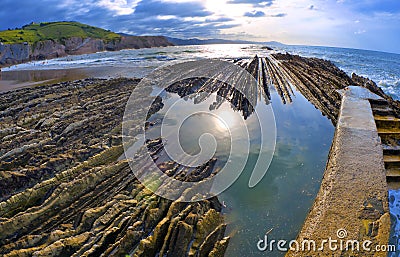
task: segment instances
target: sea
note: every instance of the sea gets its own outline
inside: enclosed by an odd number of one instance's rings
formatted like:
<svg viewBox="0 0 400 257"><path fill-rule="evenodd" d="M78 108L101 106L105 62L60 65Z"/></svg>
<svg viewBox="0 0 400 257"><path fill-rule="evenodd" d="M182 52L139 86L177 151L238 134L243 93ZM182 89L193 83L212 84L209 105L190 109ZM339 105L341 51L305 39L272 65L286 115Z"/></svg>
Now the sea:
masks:
<svg viewBox="0 0 400 257"><path fill-rule="evenodd" d="M224 206L223 213L228 224L226 235L232 237L225 256L284 256L285 252L277 251L260 250L258 243L264 239L264 235L268 233L270 239L289 241L295 239L319 190L335 129L331 121L325 117L294 88L296 99L290 104L283 104L277 94L272 94L271 102L275 116L276 140L273 159L266 175L256 187L252 188L247 187L252 170L258 158L258 145L263 135L255 133L251 138L252 147L244 170L236 182L218 197ZM101 72L101 76L144 77L155 69L172 61L198 60L208 58L216 58L228 60L257 56L262 57L272 53L285 53L296 54L307 57L315 57L329 60L350 75L354 73L372 79L388 94L400 101L400 55L373 51L340 48L307 46L269 45L274 50L267 50L265 45L246 44L225 45L175 46L170 47L104 52L25 63L2 69L4 74L15 74L17 80L26 71L37 72L27 77L30 79L44 71L61 71L81 69L88 69L110 71L114 74ZM179 101L180 97L169 92L164 102L165 106L152 119L164 118L172 106L195 112L206 108L215 100L209 99L199 104L190 99ZM400 251L400 191L389 191L391 221L399 221L393 223L391 241ZM198 131L205 123L199 120L188 121L191 126L184 138L198 137ZM223 105L218 111L229 117L234 114L229 105ZM173 125L183 118L178 116L181 112L177 111L169 119ZM245 123L250 128L256 123L251 116ZM256 107L261 114L266 106L260 104ZM400 256L398 251L388 256ZM187 142L187 147L198 147ZM225 153L221 153L219 158L223 159ZM219 129L218 124L214 124L215 130ZM226 135L220 134L221 139ZM233 122L233 118L227 120Z"/></svg>
<svg viewBox="0 0 400 257"><path fill-rule="evenodd" d="M329 60L350 75L353 73L369 78L376 82L385 92L397 99L400 99L400 54L387 53L374 51L343 48L311 46L298 46L275 44L270 46L274 51L269 51L264 47L267 45L219 44L217 45L182 46L129 50L124 50L116 52L102 52L91 54L72 56L43 61L35 61L4 68L3 71L63 69L90 68L106 67L113 68L121 68L120 76L139 77L143 77L156 68L170 61L176 60L181 61L208 58L230 59L243 58L248 58L257 55L261 57L271 53L278 52L296 54L306 57L315 57Z"/></svg>

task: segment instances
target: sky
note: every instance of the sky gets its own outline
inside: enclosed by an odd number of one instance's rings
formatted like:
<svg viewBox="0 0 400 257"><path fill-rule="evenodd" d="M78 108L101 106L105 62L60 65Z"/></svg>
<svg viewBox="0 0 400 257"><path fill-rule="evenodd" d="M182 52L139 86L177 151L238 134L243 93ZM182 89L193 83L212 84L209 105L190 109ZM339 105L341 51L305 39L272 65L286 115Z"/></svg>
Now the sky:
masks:
<svg viewBox="0 0 400 257"><path fill-rule="evenodd" d="M237 39L261 42L272 41L277 41L288 44L317 45L367 49L387 52L400 53L400 0L271 0L41 0L1 0L0 13L0 30L19 27L32 22L57 21L76 21L118 32L136 35L162 35L180 38L212 38Z"/></svg>

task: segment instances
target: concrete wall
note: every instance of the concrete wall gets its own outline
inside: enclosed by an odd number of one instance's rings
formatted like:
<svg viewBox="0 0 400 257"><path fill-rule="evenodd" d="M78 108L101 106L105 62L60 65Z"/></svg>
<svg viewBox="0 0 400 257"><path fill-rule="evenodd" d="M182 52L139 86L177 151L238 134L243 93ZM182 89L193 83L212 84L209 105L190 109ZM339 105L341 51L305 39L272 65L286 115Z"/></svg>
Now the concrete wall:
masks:
<svg viewBox="0 0 400 257"><path fill-rule="evenodd" d="M387 252L376 252L372 250L378 245L388 245L390 229L390 218L388 204L387 187L383 157L383 152L370 104L368 99L379 99L379 97L371 93L367 89L359 87L349 87L342 91L342 102L337 126L327 166L324 175L320 190L300 233L297 240L300 244L306 240L313 240L319 248L322 244L322 240L337 240L336 243L357 240L360 245L359 251L347 251L336 244L339 249L333 250L326 243L322 250L312 251L291 251L285 256L351 256L375 256L386 256ZM366 250L361 246L367 240L372 242L369 246L370 250Z"/></svg>

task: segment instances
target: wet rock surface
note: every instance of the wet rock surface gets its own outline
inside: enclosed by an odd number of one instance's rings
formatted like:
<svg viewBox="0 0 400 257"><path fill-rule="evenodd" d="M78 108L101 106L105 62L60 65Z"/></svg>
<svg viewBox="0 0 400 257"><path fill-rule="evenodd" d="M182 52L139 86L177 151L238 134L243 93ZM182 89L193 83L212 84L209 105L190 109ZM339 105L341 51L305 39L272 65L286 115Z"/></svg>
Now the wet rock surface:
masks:
<svg viewBox="0 0 400 257"><path fill-rule="evenodd" d="M122 121L122 117L126 101L129 96L130 90L136 86L139 80L116 80L108 81L89 79L82 81L77 81L14 91L1 94L0 115L1 122L0 129L1 140L0 155L2 177L0 181L1 190L0 195L1 199L7 199L10 195L34 185L44 179L52 178L58 173L72 167L113 146L118 145L121 140L119 127Z"/></svg>
<svg viewBox="0 0 400 257"><path fill-rule="evenodd" d="M343 71L338 68L331 62L326 60L315 58L307 58L295 55L285 54L275 54L270 57L271 62L275 64L278 68L278 74L294 85L308 100L336 125L340 107L341 97L337 90L343 89L351 85L363 87L380 96L389 99L396 107L399 103L386 94L371 80L354 74L350 77ZM279 85L282 83L273 83ZM279 92L285 90L277 90Z"/></svg>
<svg viewBox="0 0 400 257"><path fill-rule="evenodd" d="M1 185L0 220L0 256L124 256L129 253L135 256L206 256L211 252L216 256L222 256L229 240L224 235L225 226L221 212L221 206L216 198L194 203L183 203L166 200L155 195L138 182L126 160L120 158L123 153L121 134L122 116L129 96L140 80L133 79L118 79L108 80L89 79L14 91L1 95L1 150L0 181ZM189 175L173 174L175 163L159 163L164 171L188 181L201 178L204 171L212 170L214 159ZM146 165L140 156L136 156L134 168L146 172ZM147 149L156 149L162 147L162 140L147 141ZM162 102L158 97L150 112L157 112L162 106ZM147 94L138 99L138 111L142 111L139 103ZM144 128L137 123L138 134ZM152 151L152 157L157 158L157 151Z"/></svg>

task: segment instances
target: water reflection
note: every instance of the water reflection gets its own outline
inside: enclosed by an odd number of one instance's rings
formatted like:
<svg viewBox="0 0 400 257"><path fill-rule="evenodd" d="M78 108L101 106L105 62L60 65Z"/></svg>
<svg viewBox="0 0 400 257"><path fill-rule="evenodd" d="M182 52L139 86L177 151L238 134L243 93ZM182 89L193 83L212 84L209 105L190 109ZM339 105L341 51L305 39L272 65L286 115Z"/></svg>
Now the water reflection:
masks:
<svg viewBox="0 0 400 257"><path fill-rule="evenodd" d="M291 105L283 104L279 96L273 90L271 102L274 110L277 129L277 135L276 148L272 162L267 174L259 184L253 188L247 187L247 182L255 162L256 156L250 155L246 168L237 181L227 190L220 195L219 199L227 205L224 210L228 225L228 233L232 237L225 256L284 256L285 253L276 251L272 252L260 252L257 248L257 242L267 231L272 230L268 238L278 240L282 239L289 241L295 239L318 192L334 132L334 128L329 120L310 104L300 93L295 91L296 97Z"/></svg>
<svg viewBox="0 0 400 257"><path fill-rule="evenodd" d="M240 119L245 122L250 134L250 151L244 171L236 182L218 197L221 203L225 206L223 212L228 223L227 235L232 237L225 256L284 256L281 252L264 253L257 250L257 241L263 237L266 231L272 230L269 236L273 239L281 239L290 240L295 239L312 204L319 188L322 178L334 131L332 123L325 117L295 89L292 96L293 100L292 104L284 104L279 94L270 85L271 101L266 101L263 96L257 97L257 104L252 109L245 105L235 104L234 97L221 97L221 93L211 87L203 87L192 81L186 81L169 87L163 95L164 107L156 114L151 117L150 121L155 122L162 119L172 105L176 104L173 116L168 116L168 120L163 122L174 126L187 113L205 110L209 110L224 119L211 118L198 115L186 120L180 134L180 142L168 142L168 144L181 144L187 153L197 154L200 150L197 140L202 133L211 132L219 143L214 157L216 161L214 168L217 170L225 164L230 141L227 132L229 128L234 129L238 126ZM249 188L248 182L256 164L260 148L261 134L254 111L260 114L266 113L269 107L266 103L272 104L276 118L277 134L276 149L272 163L267 174L255 188ZM148 134L150 138L161 136L157 125L149 129ZM240 160L240 156L247 153L238 151L234 153L238 157L231 160L234 167ZM240 141L244 144L246 139L239 136L230 139ZM265 119L265 126L271 128L272 120ZM166 160L160 158L161 163Z"/></svg>

